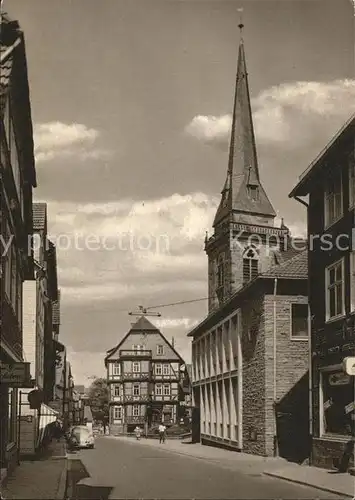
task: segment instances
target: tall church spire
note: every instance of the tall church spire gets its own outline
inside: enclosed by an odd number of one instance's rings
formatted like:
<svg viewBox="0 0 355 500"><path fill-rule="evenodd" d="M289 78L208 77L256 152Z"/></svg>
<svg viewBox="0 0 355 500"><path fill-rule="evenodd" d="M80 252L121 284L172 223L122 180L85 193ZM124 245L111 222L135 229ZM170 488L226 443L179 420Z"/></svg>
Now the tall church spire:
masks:
<svg viewBox="0 0 355 500"><path fill-rule="evenodd" d="M259 223L250 217L257 217L258 221L266 219L261 223L267 225L275 218L276 214L262 186L260 180L250 99L244 44L242 34L243 24L241 19L239 26L241 33L238 58L234 104L231 131L227 177L222 193L222 198L214 220L214 226L232 214L234 221Z"/></svg>

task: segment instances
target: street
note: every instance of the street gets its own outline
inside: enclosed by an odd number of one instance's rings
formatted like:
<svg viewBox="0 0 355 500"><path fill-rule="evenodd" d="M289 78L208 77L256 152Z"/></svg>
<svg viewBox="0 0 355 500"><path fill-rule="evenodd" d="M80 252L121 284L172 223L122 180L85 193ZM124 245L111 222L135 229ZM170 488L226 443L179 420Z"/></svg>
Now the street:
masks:
<svg viewBox="0 0 355 500"><path fill-rule="evenodd" d="M132 441L107 437L98 437L94 450L83 450L69 455L69 470L67 498L72 499L96 498L109 499L223 499L296 499L331 499L338 498L333 494L324 492L311 488L268 477L257 471L239 471L218 463L194 457L181 455L169 450L169 443L149 446L143 442Z"/></svg>

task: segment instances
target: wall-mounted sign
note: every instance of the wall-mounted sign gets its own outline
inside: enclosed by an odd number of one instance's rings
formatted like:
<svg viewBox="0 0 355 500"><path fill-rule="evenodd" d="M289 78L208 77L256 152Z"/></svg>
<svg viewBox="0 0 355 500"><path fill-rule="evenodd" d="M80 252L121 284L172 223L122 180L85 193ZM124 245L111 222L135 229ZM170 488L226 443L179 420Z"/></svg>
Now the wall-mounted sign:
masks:
<svg viewBox="0 0 355 500"><path fill-rule="evenodd" d="M329 384L332 386L336 386L345 385L349 384L351 380L350 376L342 372L337 372L329 375Z"/></svg>
<svg viewBox="0 0 355 500"><path fill-rule="evenodd" d="M353 402L349 403L349 404L345 406L345 413L347 414L353 411L354 411L355 407L355 402Z"/></svg>
<svg viewBox="0 0 355 500"><path fill-rule="evenodd" d="M24 388L30 388L33 386L31 381L30 370L30 363L19 362L15 362L10 364L0 363L0 380L1 384L7 385L11 387Z"/></svg>
<svg viewBox="0 0 355 500"><path fill-rule="evenodd" d="M355 374L355 357L346 357L343 361L343 366L344 370L347 375L354 376Z"/></svg>

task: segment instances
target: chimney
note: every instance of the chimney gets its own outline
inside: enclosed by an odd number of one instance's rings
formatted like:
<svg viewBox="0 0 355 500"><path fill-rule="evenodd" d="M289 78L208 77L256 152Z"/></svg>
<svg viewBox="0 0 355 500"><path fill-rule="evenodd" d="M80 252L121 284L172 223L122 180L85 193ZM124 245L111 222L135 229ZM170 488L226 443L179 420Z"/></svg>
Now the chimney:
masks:
<svg viewBox="0 0 355 500"><path fill-rule="evenodd" d="M175 345L175 341L173 336L171 342L173 348Z"/></svg>

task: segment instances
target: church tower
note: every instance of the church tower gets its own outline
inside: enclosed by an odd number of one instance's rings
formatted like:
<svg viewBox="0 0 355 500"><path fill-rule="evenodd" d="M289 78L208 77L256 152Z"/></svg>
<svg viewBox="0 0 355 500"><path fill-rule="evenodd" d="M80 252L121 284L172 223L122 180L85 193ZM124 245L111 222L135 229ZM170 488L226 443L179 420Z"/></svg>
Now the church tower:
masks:
<svg viewBox="0 0 355 500"><path fill-rule="evenodd" d="M231 132L227 176L222 192L221 200L213 222L214 233L209 239L206 235L205 248L208 257L209 289L209 313L224 303L237 291L258 274L265 271L270 265L273 254L271 247L275 250L281 246L284 239L288 237L288 230L274 227L275 212L262 185L260 178L251 108L244 44L242 35L239 48L234 103ZM243 23L238 26L242 32Z"/></svg>

